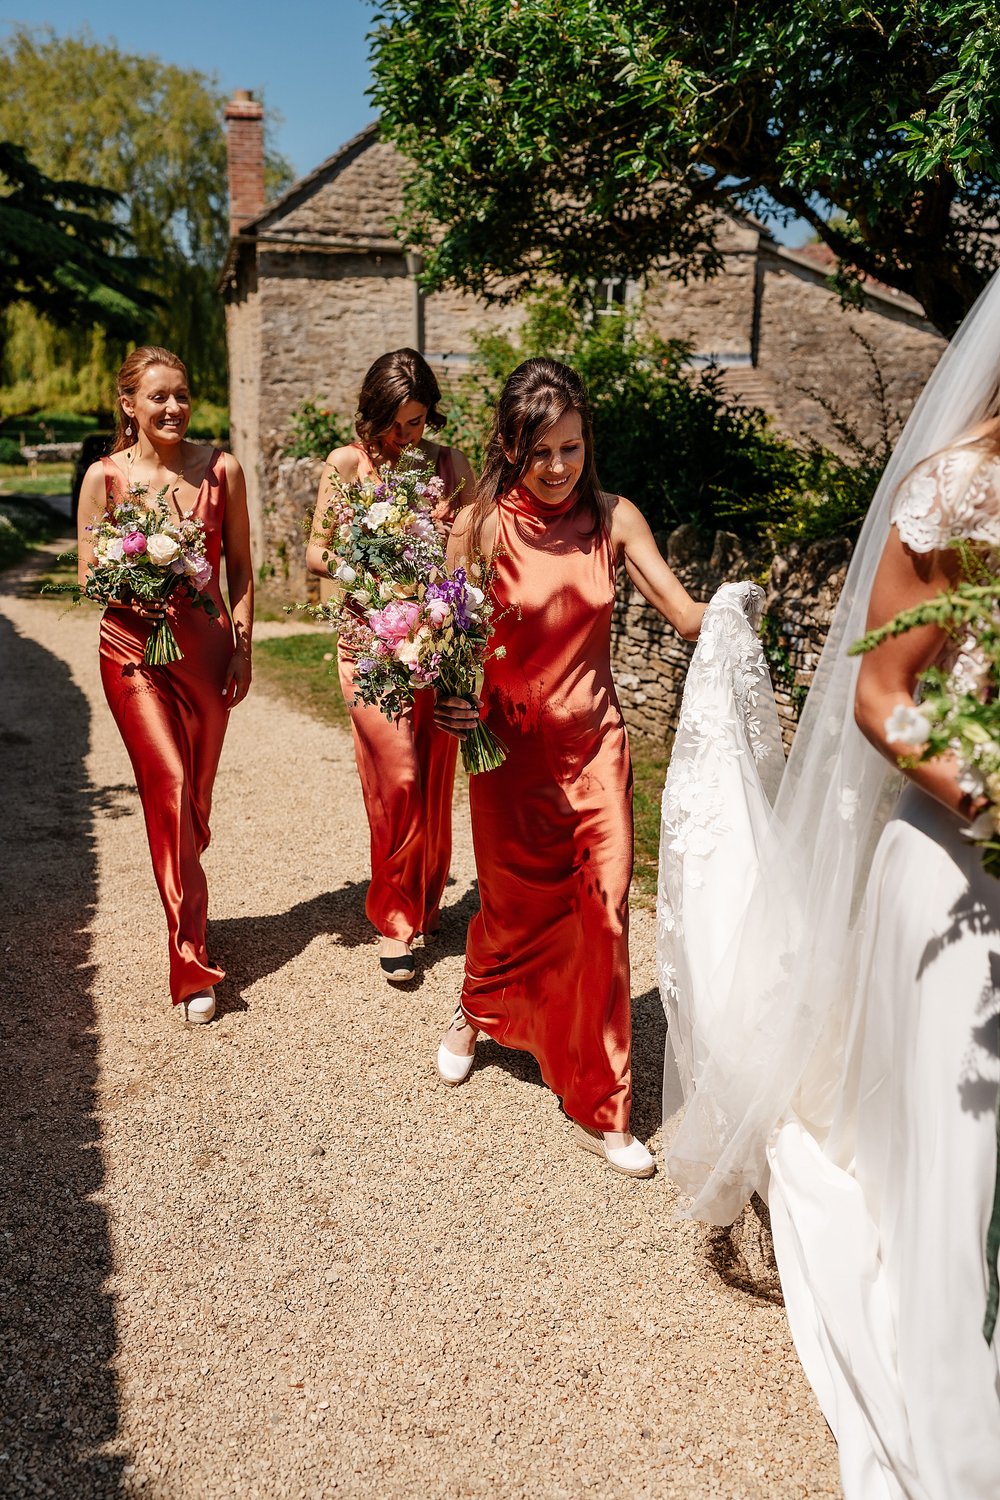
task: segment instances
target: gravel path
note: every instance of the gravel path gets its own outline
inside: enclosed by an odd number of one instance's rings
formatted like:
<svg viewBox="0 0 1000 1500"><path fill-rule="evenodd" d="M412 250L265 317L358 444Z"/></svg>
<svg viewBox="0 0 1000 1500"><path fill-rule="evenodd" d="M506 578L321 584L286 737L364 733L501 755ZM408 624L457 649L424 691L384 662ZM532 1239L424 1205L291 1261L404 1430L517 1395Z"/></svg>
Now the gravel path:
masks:
<svg viewBox="0 0 1000 1500"><path fill-rule="evenodd" d="M432 1053L460 986L464 929L476 903L467 815L457 808L457 847L441 943L423 955L418 983L404 993L382 983L363 909L368 838L349 739L257 691L235 715L218 782L210 853L211 946L229 972L215 1025L189 1029L167 1003L164 931L130 769L99 688L95 615L34 598L29 569L0 579L0 740L4 954L0 1087L8 1152L0 1190L0 1496L212 1500L216 1497L435 1497L501 1495L516 1500L837 1497L836 1452L793 1354L782 1309L737 1289L712 1269L705 1229L674 1218L670 1185L620 1180L577 1149L532 1060L485 1043L470 1083L452 1091L437 1082ZM634 915L636 1132L648 1139L657 1127L664 1026L654 983L652 918Z"/></svg>

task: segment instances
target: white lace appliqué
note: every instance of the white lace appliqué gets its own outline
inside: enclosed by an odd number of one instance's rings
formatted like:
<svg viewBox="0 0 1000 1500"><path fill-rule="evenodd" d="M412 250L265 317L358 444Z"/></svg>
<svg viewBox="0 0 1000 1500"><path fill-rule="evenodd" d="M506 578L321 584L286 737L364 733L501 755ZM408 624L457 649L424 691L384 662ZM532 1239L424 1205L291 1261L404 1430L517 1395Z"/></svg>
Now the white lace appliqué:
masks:
<svg viewBox="0 0 1000 1500"><path fill-rule="evenodd" d="M1000 549L1000 461L974 447L960 446L945 451L920 465L902 484L893 502L890 518L904 543L915 552L924 553L943 548L960 539Z"/></svg>
<svg viewBox="0 0 1000 1500"><path fill-rule="evenodd" d="M958 445L921 464L901 486L892 505L891 519L904 543L915 552L924 553L942 549L961 539L1000 555L1000 461L974 447ZM989 667L973 636L964 640L949 642L937 664L943 668L962 691L976 692L985 684Z"/></svg>

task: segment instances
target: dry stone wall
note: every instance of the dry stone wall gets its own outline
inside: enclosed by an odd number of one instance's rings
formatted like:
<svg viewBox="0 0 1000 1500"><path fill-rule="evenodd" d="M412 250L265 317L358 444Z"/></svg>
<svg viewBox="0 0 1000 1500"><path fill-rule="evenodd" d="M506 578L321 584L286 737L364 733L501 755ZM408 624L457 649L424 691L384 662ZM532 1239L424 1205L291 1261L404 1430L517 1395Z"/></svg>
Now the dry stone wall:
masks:
<svg viewBox="0 0 1000 1500"><path fill-rule="evenodd" d="M707 600L722 583L749 577L766 583L767 599L763 632L784 739L790 745L804 696L810 685L847 570L852 547L843 539L793 547L771 559L746 554L735 536L720 532L710 541L691 526L681 526L662 543L671 566L694 597ZM664 745L676 729L687 669L695 646L682 640L643 599L622 571L612 625L612 660L623 711L631 732Z"/></svg>

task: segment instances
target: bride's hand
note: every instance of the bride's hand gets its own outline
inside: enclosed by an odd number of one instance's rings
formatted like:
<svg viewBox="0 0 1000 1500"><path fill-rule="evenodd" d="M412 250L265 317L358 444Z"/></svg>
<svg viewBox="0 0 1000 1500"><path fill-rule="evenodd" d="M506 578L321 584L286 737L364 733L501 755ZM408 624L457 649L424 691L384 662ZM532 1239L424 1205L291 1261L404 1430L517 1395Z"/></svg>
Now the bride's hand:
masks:
<svg viewBox="0 0 1000 1500"><path fill-rule="evenodd" d="M436 699L435 710L435 722L438 728L454 735L463 741L479 721L481 701L477 695L471 693L468 697L440 696Z"/></svg>

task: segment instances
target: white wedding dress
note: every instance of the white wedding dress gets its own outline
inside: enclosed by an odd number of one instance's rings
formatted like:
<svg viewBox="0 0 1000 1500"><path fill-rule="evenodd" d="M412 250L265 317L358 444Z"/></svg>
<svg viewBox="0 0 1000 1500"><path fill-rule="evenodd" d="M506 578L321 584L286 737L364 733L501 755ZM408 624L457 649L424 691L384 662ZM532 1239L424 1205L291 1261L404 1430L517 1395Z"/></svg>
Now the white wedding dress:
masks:
<svg viewBox="0 0 1000 1500"><path fill-rule="evenodd" d="M1000 883L983 872L981 854L962 835L960 820L908 782L883 830L847 922L836 996L790 1097L765 1142L767 1168L754 1184L768 1196L777 1257L793 1338L824 1413L838 1440L845 1496L852 1500L992 1500L1000 1494L1000 1343L982 1337L988 1278L985 1244L997 1169L998 1027L1000 1023ZM751 777L750 730L730 734L729 749L742 763L725 771L728 802L716 813L717 765L699 800L696 771L719 752L693 742L706 701L727 719L715 601L706 615L710 661L692 663L677 740L682 753L665 786L658 927L660 979L686 1107L670 1166L700 1216L725 1222L745 1199L750 1177L715 1169L761 1082L754 1061L754 1006L773 1028L767 1005L774 975L795 971L794 953L813 938L797 924L794 884L807 874L793 870L783 896L791 910L767 932L785 932L789 950L757 954L755 974L740 966L755 949L744 928L767 832L771 787ZM955 446L918 467L899 489L890 517L910 549L924 554L963 537L1000 559L1000 462ZM746 723L746 638L730 654L728 719ZM985 665L966 642L941 659L952 673L973 685L985 679ZM835 806L844 820L856 815L849 785L840 785ZM818 943L817 987L828 983L829 957Z"/></svg>

